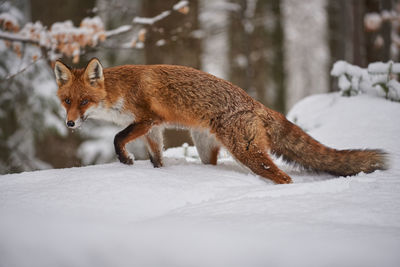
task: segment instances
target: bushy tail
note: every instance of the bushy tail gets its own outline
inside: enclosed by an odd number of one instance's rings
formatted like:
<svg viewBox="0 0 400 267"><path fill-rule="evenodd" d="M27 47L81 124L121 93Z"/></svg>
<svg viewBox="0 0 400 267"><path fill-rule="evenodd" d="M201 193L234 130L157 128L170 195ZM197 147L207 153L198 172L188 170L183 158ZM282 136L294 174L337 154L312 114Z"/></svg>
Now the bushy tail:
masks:
<svg viewBox="0 0 400 267"><path fill-rule="evenodd" d="M287 120L283 117L278 126L271 128L275 133L270 133L271 142L271 152L282 157L287 161L297 163L306 168L318 171L326 172L338 176L347 176L354 175L361 172L368 173L378 170L382 170L387 169L387 153L380 150L338 150L327 147L317 141L307 134L297 126Z"/></svg>

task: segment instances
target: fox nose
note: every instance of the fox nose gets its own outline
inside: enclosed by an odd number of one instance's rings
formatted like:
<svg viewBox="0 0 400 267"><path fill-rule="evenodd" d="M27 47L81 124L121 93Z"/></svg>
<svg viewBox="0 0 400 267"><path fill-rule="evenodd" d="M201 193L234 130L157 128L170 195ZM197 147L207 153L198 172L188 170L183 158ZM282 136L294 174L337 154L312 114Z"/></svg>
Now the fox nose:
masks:
<svg viewBox="0 0 400 267"><path fill-rule="evenodd" d="M71 120L67 121L67 126L70 127L74 127L75 126L75 122Z"/></svg>

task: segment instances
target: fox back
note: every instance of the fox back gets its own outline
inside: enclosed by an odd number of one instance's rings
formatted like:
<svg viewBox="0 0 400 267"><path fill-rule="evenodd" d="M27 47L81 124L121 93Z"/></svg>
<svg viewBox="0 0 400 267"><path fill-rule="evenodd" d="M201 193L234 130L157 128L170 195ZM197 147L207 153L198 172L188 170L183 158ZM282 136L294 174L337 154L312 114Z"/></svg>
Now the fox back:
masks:
<svg viewBox="0 0 400 267"><path fill-rule="evenodd" d="M58 95L67 112L66 125L71 128L79 127L87 118L92 118L112 121L126 128L117 134L114 140L114 147L120 161L126 164L133 164L133 159L124 147L127 143L137 138L145 136L154 167L162 166L161 154L162 148L159 143L163 141L158 130L167 125L179 125L191 128L201 133L192 135L196 144L205 149L199 152L203 162L216 163L216 155L220 146L224 146L235 158L257 174L278 183L291 183L291 178L276 166L270 157L270 153L280 156L290 162L294 162L308 169L327 172L339 176L345 176L387 168L386 161L386 153L379 150L338 150L324 146L288 120L281 114L264 106L249 96L245 91L229 82L204 72L188 67L169 65L127 65L103 69L98 59L92 59L84 69L72 69L58 61L55 66L56 79L59 86Z"/></svg>

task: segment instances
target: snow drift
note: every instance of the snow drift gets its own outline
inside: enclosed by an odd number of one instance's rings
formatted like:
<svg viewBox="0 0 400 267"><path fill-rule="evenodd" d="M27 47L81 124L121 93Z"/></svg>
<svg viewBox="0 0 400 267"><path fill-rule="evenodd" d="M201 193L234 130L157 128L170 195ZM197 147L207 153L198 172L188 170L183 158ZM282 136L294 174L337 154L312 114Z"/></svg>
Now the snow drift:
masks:
<svg viewBox="0 0 400 267"><path fill-rule="evenodd" d="M382 148L391 154L391 166L389 170L343 178L308 172L276 161L295 181L289 185L275 185L271 182L261 179L240 166L229 157L221 157L219 166L207 166L200 163L193 147L184 157L181 148L166 151L166 167L154 169L148 161L136 161L133 166L125 166L119 163L59 170L47 170L0 176L0 266L239 266L400 266L400 143L398 139L400 128L400 104L364 95L349 98L331 94L313 96L303 100L293 108L288 117L324 144L337 148Z"/></svg>

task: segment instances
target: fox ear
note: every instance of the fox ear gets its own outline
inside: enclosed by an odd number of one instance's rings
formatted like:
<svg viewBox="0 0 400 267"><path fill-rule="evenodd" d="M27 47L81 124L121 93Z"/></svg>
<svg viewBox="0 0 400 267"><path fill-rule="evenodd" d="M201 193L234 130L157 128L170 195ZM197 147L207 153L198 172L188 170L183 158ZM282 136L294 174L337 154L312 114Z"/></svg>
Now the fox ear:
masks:
<svg viewBox="0 0 400 267"><path fill-rule="evenodd" d="M57 83L59 86L68 82L71 78L71 72L68 66L61 62L62 61L57 60L55 63L54 68L54 70L56 78Z"/></svg>
<svg viewBox="0 0 400 267"><path fill-rule="evenodd" d="M92 58L86 67L85 72L85 76L89 81L92 85L92 83L96 83L104 81L103 70L103 68L100 62L97 58Z"/></svg>

